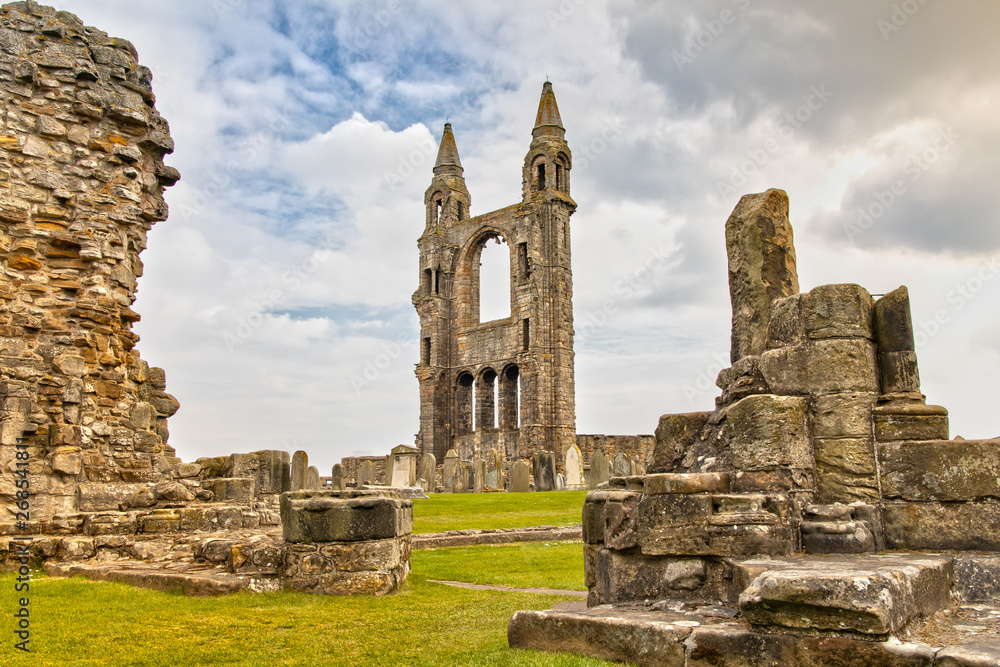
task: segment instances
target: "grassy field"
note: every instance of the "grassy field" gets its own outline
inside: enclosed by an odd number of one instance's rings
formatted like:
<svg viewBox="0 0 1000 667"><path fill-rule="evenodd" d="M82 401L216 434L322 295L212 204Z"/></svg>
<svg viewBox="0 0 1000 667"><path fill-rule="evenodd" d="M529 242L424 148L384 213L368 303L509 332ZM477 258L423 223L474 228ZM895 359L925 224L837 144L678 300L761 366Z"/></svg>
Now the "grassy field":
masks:
<svg viewBox="0 0 1000 667"><path fill-rule="evenodd" d="M613 664L569 655L508 649L505 630L510 617L517 609L545 609L568 597L493 591L474 591L430 583L434 579L512 586L583 590L582 544L565 542L447 548L412 552L413 572L399 592L385 597L329 597L288 592L196 598L80 579L37 578L31 586L32 654L25 656L13 650L14 575L0 575L0 656L1 665L159 666L190 665L365 665L599 666ZM438 496L415 502L416 520L426 532L457 528L485 528L578 523L584 493L566 492L546 494L469 494Z"/></svg>
<svg viewBox="0 0 1000 667"><path fill-rule="evenodd" d="M566 526L580 523L586 491L561 491L538 493L457 494L432 494L429 499L414 500L414 534L464 529L515 528L542 525Z"/></svg>

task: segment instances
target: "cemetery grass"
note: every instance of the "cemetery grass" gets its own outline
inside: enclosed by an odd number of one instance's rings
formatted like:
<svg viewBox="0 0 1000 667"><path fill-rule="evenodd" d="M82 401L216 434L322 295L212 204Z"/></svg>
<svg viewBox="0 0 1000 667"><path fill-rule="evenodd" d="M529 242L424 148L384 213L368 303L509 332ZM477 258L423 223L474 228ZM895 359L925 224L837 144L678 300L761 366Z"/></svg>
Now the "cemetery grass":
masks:
<svg viewBox="0 0 1000 667"><path fill-rule="evenodd" d="M414 534L441 532L450 530L477 529L519 528L542 525L566 526L580 523L586 490L533 493L490 493L430 494L430 498L413 500Z"/></svg>
<svg viewBox="0 0 1000 667"><path fill-rule="evenodd" d="M0 650L0 662L6 665L154 666L195 665L371 665L597 666L613 664L566 654L508 649L506 637L507 621L517 609L545 609L567 597L469 590L430 583L424 574L411 574L400 592L382 597L341 597L282 592L263 594L241 593L218 597L198 598L76 578L62 579L40 577L31 586L31 654L20 654L6 638ZM14 574L0 575L3 610L13 609Z"/></svg>
<svg viewBox="0 0 1000 667"><path fill-rule="evenodd" d="M583 543L577 542L540 542L414 550L411 556L412 570L431 580L441 580L522 588L535 587L586 591L583 567Z"/></svg>

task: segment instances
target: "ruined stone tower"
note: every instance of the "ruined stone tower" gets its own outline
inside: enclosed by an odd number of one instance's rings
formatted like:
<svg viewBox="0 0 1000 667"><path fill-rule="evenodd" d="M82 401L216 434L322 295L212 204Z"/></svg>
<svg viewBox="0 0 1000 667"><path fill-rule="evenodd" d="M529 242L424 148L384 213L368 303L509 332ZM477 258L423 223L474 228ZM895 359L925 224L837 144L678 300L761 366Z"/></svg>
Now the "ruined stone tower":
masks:
<svg viewBox="0 0 1000 667"><path fill-rule="evenodd" d="M446 123L430 185L425 194L426 222L418 244L420 255L420 284L412 299L420 318L421 356L415 372L420 382L420 430L416 438L416 447L441 459L452 448L465 460L494 448L509 460L544 450L555 451L559 462L575 440L575 410L570 217L577 206L570 196L571 155L551 84L544 83L531 142L523 166L522 202L470 218L471 202L451 125ZM485 244L492 240L506 244L510 259L510 316L485 322L480 320L480 260Z"/></svg>

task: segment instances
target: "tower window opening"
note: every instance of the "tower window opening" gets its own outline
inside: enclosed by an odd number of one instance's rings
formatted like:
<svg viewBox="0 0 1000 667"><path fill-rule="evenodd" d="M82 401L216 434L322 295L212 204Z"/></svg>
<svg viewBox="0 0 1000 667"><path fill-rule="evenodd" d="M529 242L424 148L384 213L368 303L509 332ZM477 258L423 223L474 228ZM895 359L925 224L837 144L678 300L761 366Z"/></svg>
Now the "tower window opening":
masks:
<svg viewBox="0 0 1000 667"><path fill-rule="evenodd" d="M528 258L527 243L518 243L518 261L519 271L522 276L526 278L530 276L530 268Z"/></svg>
<svg viewBox="0 0 1000 667"><path fill-rule="evenodd" d="M563 179L563 169L562 165L558 164L556 166L556 188L559 190L565 190Z"/></svg>
<svg viewBox="0 0 1000 667"><path fill-rule="evenodd" d="M421 363L425 365L429 365L431 360L431 337L425 337L422 339L421 352Z"/></svg>
<svg viewBox="0 0 1000 667"><path fill-rule="evenodd" d="M525 318L522 322L522 351L528 351L529 347L530 337L530 318Z"/></svg>
<svg viewBox="0 0 1000 667"><path fill-rule="evenodd" d="M440 271L441 270L437 269L433 271L433 294L440 294Z"/></svg>
<svg viewBox="0 0 1000 667"><path fill-rule="evenodd" d="M435 200L434 205L434 214L433 212L434 220L434 224L436 225L440 223L442 208L442 201L440 198Z"/></svg>
<svg viewBox="0 0 1000 667"><path fill-rule="evenodd" d="M431 269L424 270L423 291L426 295L432 293L433 289L433 273Z"/></svg>
<svg viewBox="0 0 1000 667"><path fill-rule="evenodd" d="M538 190L541 190L545 189L546 174L545 173L545 164L543 163L538 165L537 169L538 185Z"/></svg>
<svg viewBox="0 0 1000 667"><path fill-rule="evenodd" d="M463 204L460 200L458 203L457 201L457 219L462 221L463 217Z"/></svg>

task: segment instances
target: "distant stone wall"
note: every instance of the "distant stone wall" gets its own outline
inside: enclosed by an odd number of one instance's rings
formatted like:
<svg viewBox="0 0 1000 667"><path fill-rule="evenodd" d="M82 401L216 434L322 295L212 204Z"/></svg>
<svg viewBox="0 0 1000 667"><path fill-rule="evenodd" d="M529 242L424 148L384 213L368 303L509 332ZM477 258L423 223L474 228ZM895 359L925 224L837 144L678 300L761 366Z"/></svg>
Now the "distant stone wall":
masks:
<svg viewBox="0 0 1000 667"><path fill-rule="evenodd" d="M341 459L341 463L343 467L345 483L349 485L356 485L361 465L365 461L370 461L373 467L375 479L381 483L385 480L386 460L386 456L360 456L358 457L346 457Z"/></svg>
<svg viewBox="0 0 1000 667"><path fill-rule="evenodd" d="M150 70L139 65L133 44L82 24L76 16L28 1L0 6L0 124L0 436L0 503L12 508L18 464L26 461L31 483L31 524L78 511L78 490L81 483L144 482L158 479L176 460L168 439L167 418L178 410L178 402L165 391L165 371L147 366L134 347L138 339L131 329L140 316L131 308L143 266L139 257L152 224L168 217L162 191L180 178L177 171L163 164L163 156L174 149L167 124L155 110ZM15 516L4 514L0 524L13 524Z"/></svg>
<svg viewBox="0 0 1000 667"><path fill-rule="evenodd" d="M609 459L613 459L615 454L620 453L637 457L639 461L645 463L652 454L655 444L655 437L651 435L608 435L576 434L576 442L581 452L584 465L590 464L592 454L601 449Z"/></svg>

